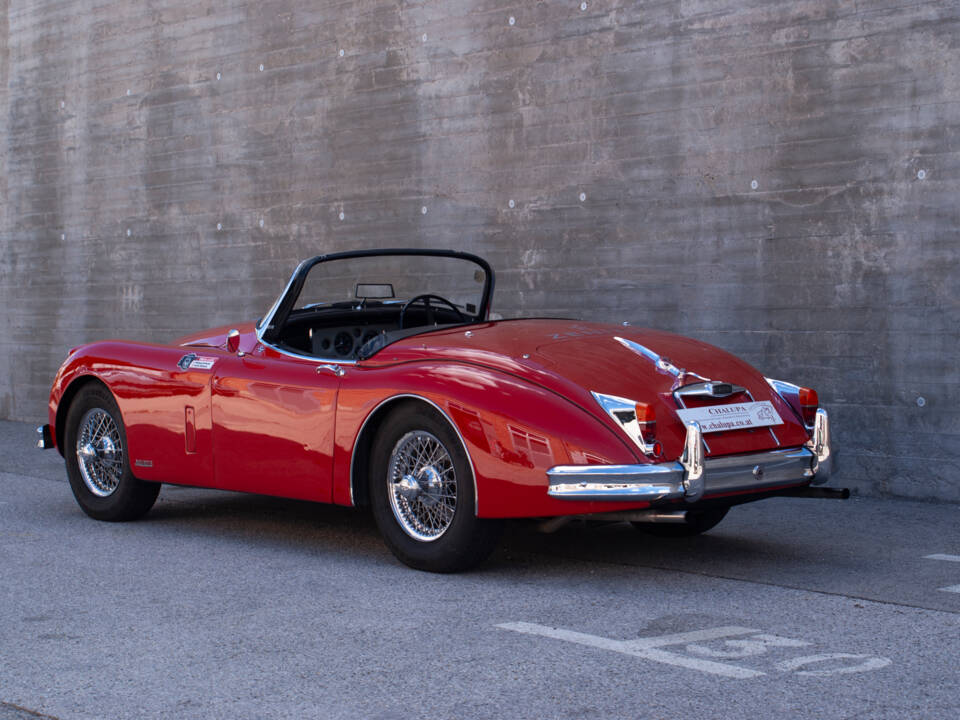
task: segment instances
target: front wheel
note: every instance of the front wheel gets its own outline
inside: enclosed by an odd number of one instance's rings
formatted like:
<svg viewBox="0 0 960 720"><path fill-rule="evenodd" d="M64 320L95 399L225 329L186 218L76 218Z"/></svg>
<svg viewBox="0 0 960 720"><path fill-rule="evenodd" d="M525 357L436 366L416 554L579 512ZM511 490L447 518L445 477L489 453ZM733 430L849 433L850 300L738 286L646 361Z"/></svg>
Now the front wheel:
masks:
<svg viewBox="0 0 960 720"><path fill-rule="evenodd" d="M132 475L125 430L119 409L110 391L102 385L90 384L81 390L70 407L66 418L64 452L70 486L79 505L90 517L106 521L123 521L136 519L148 512L155 502L161 484L141 481Z"/></svg>
<svg viewBox="0 0 960 720"><path fill-rule="evenodd" d="M373 445L371 462L370 493L374 518L387 546L400 561L416 569L444 573L461 571L476 566L488 557L497 543L502 525L499 521L478 519L475 515L475 490L469 461L456 433L438 412L424 405L405 405L393 411L385 420Z"/></svg>
<svg viewBox="0 0 960 720"><path fill-rule="evenodd" d="M661 537L690 537L698 535L711 529L724 519L730 508L721 508L706 510L687 510L685 523L656 523L634 522L630 523L638 530L649 535Z"/></svg>

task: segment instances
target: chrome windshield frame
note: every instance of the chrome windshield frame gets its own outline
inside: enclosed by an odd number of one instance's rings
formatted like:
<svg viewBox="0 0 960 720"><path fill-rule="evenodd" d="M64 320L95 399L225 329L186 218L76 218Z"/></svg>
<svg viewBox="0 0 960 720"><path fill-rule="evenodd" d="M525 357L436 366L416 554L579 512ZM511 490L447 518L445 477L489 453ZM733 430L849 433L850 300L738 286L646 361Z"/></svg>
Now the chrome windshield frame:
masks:
<svg viewBox="0 0 960 720"><path fill-rule="evenodd" d="M284 290L255 329L258 341L275 349L281 350L277 346L276 335L286 322L301 291L308 274L313 267L321 263L355 258L385 256L417 256L442 257L460 259L474 263L484 272L484 284L480 304L474 319L465 324L475 324L487 321L495 282L494 272L487 261L473 254L457 251L402 248L351 251L321 255L302 261L294 271Z"/></svg>

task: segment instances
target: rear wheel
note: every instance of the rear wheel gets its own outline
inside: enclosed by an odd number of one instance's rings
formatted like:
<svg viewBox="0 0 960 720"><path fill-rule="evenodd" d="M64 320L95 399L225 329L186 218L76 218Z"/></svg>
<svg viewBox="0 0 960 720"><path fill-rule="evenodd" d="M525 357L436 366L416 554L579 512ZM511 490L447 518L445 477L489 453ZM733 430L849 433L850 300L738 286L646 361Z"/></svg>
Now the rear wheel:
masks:
<svg viewBox="0 0 960 720"><path fill-rule="evenodd" d="M125 429L119 409L111 393L103 385L91 384L81 390L70 407L66 418L64 452L70 485L78 504L92 518L107 521L121 521L132 520L142 516L153 506L160 489L160 484L138 480L131 472Z"/></svg>
<svg viewBox="0 0 960 720"><path fill-rule="evenodd" d="M686 521L682 523L653 523L635 522L631 523L636 529L644 533L660 537L689 537L701 534L711 529L721 522L730 508L720 508L705 510L687 510Z"/></svg>
<svg viewBox="0 0 960 720"><path fill-rule="evenodd" d="M487 558L494 548L499 537L502 524L498 521L478 519L475 515L475 493L472 473L466 453L454 430L438 412L423 404L408 404L395 409L385 420L373 444L371 461L370 494L374 518L387 546L400 561L416 569L442 573L462 571L477 565Z"/></svg>

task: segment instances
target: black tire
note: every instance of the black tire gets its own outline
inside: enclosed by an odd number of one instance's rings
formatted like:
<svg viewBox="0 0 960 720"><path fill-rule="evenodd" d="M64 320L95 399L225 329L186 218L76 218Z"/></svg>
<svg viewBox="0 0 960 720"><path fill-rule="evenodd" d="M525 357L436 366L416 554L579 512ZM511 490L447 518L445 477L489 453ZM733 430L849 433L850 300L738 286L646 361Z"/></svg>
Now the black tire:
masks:
<svg viewBox="0 0 960 720"><path fill-rule="evenodd" d="M440 573L458 572L472 568L484 561L494 549L502 530L502 521L478 519L475 515L474 479L466 453L455 431L440 413L423 403L408 403L391 412L380 427L372 447L369 482L371 502L374 518L387 546L400 561L416 569ZM403 488L393 477L420 478ZM429 462L420 461L419 455L427 450L434 455Z"/></svg>
<svg viewBox="0 0 960 720"><path fill-rule="evenodd" d="M717 508L705 510L687 510L686 523L654 523L634 522L630 523L638 530L649 535L672 538L696 536L711 529L724 519L730 508Z"/></svg>
<svg viewBox="0 0 960 720"><path fill-rule="evenodd" d="M64 452L69 482L74 495L81 508L89 516L101 521L125 521L137 519L149 511L155 502L160 489L160 484L138 480L131 472L127 440L121 413L110 391L103 385L92 383L81 389L68 410L65 427Z"/></svg>

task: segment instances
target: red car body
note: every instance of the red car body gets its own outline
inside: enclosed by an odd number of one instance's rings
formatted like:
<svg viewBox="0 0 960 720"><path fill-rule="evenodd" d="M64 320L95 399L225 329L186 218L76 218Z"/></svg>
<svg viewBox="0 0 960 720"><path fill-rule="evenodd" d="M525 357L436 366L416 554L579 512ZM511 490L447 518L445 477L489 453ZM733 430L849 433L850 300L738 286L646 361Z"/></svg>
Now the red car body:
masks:
<svg viewBox="0 0 960 720"><path fill-rule="evenodd" d="M68 407L84 383L101 382L114 397L126 431L128 464L138 480L240 491L344 505L367 502L368 458L379 418L397 401L411 398L434 407L453 426L469 458L474 484L474 515L479 518L536 518L693 507L694 501L733 504L822 481L828 470L829 435L817 439L788 383L784 393L755 369L729 353L699 341L659 331L557 319L488 320L480 316L473 322L424 331L392 342L368 357L345 360L293 353L265 340L253 323L220 328L204 331L164 344L117 341L94 342L71 350L51 386L46 443L64 452ZM684 455L691 429L678 417L678 388L703 386L711 378L745 391L751 402L770 402L783 422L775 426L733 429L704 436L703 459L707 481L697 497L616 492L635 481L623 477L565 478L564 467L575 475L584 469L657 467L689 474ZM646 452L627 434L617 416L600 405L595 394L644 402L655 419L656 448ZM712 486L709 469L724 458L746 458L754 476ZM763 458L803 452L804 472L763 478Z"/></svg>

